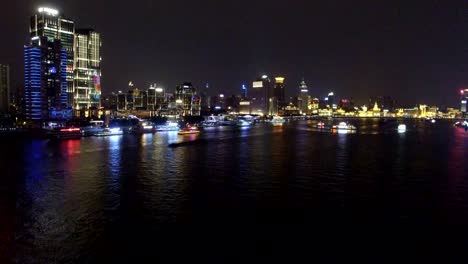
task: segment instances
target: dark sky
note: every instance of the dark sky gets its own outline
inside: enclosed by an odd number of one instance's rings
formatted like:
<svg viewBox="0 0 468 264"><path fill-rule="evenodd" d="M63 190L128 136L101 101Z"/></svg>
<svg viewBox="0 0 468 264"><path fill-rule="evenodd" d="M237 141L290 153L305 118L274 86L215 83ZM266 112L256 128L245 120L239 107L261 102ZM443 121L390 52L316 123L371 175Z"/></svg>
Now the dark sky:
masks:
<svg viewBox="0 0 468 264"><path fill-rule="evenodd" d="M92 27L103 34L103 92L126 90L128 81L132 79L137 87L146 89L150 81L172 90L177 83L191 80L197 88L207 81L216 92L239 93L242 82L250 85L255 77L262 74L286 76L287 94L294 95L302 76L309 85L312 96L322 97L331 89L340 97L351 97L362 103L371 95L391 95L402 104L424 103L456 106L458 98L457 90L468 85L468 1L445 0L405 1L354 1L271 0L267 1L187 0L156 1L152 0L74 0L64 1L2 0L2 13L0 17L0 63L12 64L13 83L22 84L23 45L28 43L28 18L41 5L56 7L66 16L73 19L78 27Z"/></svg>

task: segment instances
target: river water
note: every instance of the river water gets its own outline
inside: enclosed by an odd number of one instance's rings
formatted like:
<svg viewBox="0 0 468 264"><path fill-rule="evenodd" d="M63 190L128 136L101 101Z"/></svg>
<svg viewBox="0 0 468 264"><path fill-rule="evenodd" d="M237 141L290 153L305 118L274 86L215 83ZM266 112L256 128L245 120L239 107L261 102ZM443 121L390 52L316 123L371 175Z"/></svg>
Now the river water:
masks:
<svg viewBox="0 0 468 264"><path fill-rule="evenodd" d="M199 135L180 136L175 133L131 135L56 141L0 138L0 262L33 263L92 263L115 262L150 263L186 260L207 263L235 263L276 261L286 263L323 263L351 261L382 263L408 262L467 263L468 247L468 132L453 127L451 121L442 121L432 124L422 121L405 121L409 130L398 134L395 124L381 124L377 119L354 120L359 132L352 134L336 134L318 131L314 121L297 121L278 126L261 124L245 129L222 128L208 129ZM195 141L199 143L170 148L169 143Z"/></svg>

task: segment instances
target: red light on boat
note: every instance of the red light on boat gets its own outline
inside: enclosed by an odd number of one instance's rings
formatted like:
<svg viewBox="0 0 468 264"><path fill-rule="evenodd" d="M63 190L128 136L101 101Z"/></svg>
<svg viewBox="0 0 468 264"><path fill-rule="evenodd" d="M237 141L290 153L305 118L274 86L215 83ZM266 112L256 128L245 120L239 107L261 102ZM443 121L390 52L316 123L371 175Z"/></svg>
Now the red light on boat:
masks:
<svg viewBox="0 0 468 264"><path fill-rule="evenodd" d="M60 129L61 132L71 132L80 131L80 129L78 128L63 128L65 129Z"/></svg>

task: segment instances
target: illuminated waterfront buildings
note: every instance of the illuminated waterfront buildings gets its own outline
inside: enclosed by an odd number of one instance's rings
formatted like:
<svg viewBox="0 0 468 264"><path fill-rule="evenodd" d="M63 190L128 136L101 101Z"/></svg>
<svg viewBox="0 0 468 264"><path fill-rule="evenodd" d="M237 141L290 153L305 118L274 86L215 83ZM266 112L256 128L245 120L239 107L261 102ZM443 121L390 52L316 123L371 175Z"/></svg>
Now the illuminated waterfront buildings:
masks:
<svg viewBox="0 0 468 264"><path fill-rule="evenodd" d="M10 69L9 65L6 65L0 64L0 114L2 113L6 113L9 111L10 99Z"/></svg>
<svg viewBox="0 0 468 264"><path fill-rule="evenodd" d="M24 46L24 70L25 88L24 92L25 110L26 119L30 120L53 119L65 119L71 117L71 108L69 112L67 105L67 70L68 55L66 50L62 48L61 41L57 39L52 39L45 37L33 37L30 46Z"/></svg>
<svg viewBox="0 0 468 264"><path fill-rule="evenodd" d="M95 112L100 108L101 88L101 39L100 34L91 29L77 29L75 33L74 50L74 94L73 107L76 116L88 117L90 110Z"/></svg>
<svg viewBox="0 0 468 264"><path fill-rule="evenodd" d="M45 7L39 7L37 13L30 18L30 37L45 37L50 41L56 39L60 40L62 47L66 52L66 65L67 97L67 101L69 105L73 105L73 75L74 53L74 40L75 28L74 21L63 17L59 14L58 10Z"/></svg>

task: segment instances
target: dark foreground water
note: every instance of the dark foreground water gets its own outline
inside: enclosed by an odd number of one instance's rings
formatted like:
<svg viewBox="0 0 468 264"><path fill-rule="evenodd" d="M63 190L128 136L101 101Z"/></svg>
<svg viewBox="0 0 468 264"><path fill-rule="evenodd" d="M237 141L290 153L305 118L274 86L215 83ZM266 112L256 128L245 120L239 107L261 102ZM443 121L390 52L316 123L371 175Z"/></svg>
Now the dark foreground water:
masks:
<svg viewBox="0 0 468 264"><path fill-rule="evenodd" d="M0 262L37 263L106 263L114 262L148 263L164 263L183 260L205 263L239 263L276 261L286 263L348 262L397 263L468 263L468 133L451 126L452 122L439 122L434 125L423 122L408 122L408 131L402 135L395 132L396 125L379 125L377 120L355 121L360 130L355 134L335 134L318 132L310 122L303 121L276 127L265 124L243 130L211 129L198 136L169 133L119 136L60 141L0 139ZM169 149L168 143L193 140L206 137L205 142Z"/></svg>

